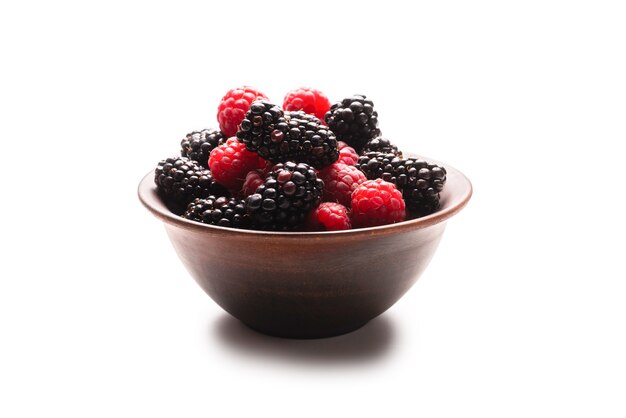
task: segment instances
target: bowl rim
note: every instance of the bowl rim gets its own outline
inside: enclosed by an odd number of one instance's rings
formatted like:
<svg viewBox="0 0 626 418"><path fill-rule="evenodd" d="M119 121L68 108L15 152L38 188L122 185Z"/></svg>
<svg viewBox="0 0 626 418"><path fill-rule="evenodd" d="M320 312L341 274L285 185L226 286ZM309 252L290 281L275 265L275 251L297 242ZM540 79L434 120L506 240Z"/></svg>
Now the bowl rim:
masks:
<svg viewBox="0 0 626 418"><path fill-rule="evenodd" d="M426 228L445 221L456 214L465 207L472 196L473 190L472 184L466 176L458 170L451 166L430 158L413 153L404 152L405 156L411 158L420 158L444 167L447 173L447 184L456 183L460 191L448 197L448 201L443 208L429 215L396 223L379 226L337 231L312 231L282 232L238 229L205 224L189 220L177 215L169 210L158 195L156 186L153 178L154 174L153 170L146 174L139 183L137 193L140 201L153 215L166 223L184 229L203 231L208 233L249 236L272 237L278 237L292 239L307 237L362 236L382 234Z"/></svg>

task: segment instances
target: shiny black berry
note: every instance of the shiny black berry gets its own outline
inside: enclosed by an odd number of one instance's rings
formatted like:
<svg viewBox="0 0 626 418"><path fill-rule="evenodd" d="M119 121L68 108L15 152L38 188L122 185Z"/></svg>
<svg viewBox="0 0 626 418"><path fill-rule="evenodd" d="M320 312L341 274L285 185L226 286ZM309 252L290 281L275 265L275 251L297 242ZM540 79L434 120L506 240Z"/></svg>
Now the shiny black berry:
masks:
<svg viewBox="0 0 626 418"><path fill-rule="evenodd" d="M432 213L439 209L440 199L439 193L443 190L446 180L446 171L444 167L429 163L419 158L413 158L403 159L391 153L369 152L359 158L356 167L363 171L368 179L374 179L379 178L395 184L402 193L407 208L420 216Z"/></svg>
<svg viewBox="0 0 626 418"><path fill-rule="evenodd" d="M246 145L247 150L255 152L265 159L275 163L283 163L288 161L303 162L317 168L322 168L331 164L337 160L339 155L335 134L325 126L316 117L300 111L290 112L284 112L280 107L265 101L257 101L252 103L249 111L241 124L236 137Z"/></svg>
<svg viewBox="0 0 626 418"><path fill-rule="evenodd" d="M208 168L208 161L209 155L212 150L226 141L225 135L218 130L212 129L205 129L200 131L194 131L186 135L186 137L181 140L181 155L197 162L201 164L203 167Z"/></svg>
<svg viewBox="0 0 626 418"><path fill-rule="evenodd" d="M397 146L393 144L390 140L384 137L380 136L375 138L374 138L367 142L364 147L362 153L366 154L370 152L378 152L386 154L393 154L398 157L402 158L402 153Z"/></svg>
<svg viewBox="0 0 626 418"><path fill-rule="evenodd" d="M246 211L244 199L210 196L203 199L196 199L188 205L186 212L183 215L184 218L207 224L235 228L246 228L250 227L250 217Z"/></svg>
<svg viewBox="0 0 626 418"><path fill-rule="evenodd" d="M204 168L197 162L184 157L172 157L159 162L155 170L155 183L159 192L173 211L180 212L195 198L205 198L212 195L217 196L229 196L229 192L221 185L215 182L210 171Z"/></svg>
<svg viewBox="0 0 626 418"><path fill-rule="evenodd" d="M317 178L315 170L309 164L288 162L283 164L277 164L267 176L263 184L258 187L255 193L246 198L246 206L252 222L256 228L267 230L294 230L303 225L310 210L318 206L322 197L324 185L323 181Z"/></svg>
<svg viewBox="0 0 626 418"><path fill-rule="evenodd" d="M343 141L360 153L367 142L372 139L380 135L380 131L378 127L378 114L374 107L374 103L363 95L356 95L344 99L340 102L333 104L325 116L325 120L330 130L334 132L338 140Z"/></svg>

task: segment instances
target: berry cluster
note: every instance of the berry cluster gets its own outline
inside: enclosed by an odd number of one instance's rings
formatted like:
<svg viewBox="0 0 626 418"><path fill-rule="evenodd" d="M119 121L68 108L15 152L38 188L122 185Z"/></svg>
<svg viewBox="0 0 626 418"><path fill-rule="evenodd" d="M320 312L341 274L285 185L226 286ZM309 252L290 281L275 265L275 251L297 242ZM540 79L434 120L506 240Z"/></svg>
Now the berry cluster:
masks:
<svg viewBox="0 0 626 418"><path fill-rule="evenodd" d="M303 87L288 92L281 107L271 102L265 94L253 88L245 86L229 90L219 103L217 117L219 128L191 132L181 140L181 155L161 160L155 170L155 183L160 194L170 209L183 217L197 222L231 228L279 231L333 231L389 224L432 213L439 209L440 194L446 182L446 169L418 158L406 158L396 145L381 135L374 103L364 95L354 95L334 104L319 90Z"/></svg>

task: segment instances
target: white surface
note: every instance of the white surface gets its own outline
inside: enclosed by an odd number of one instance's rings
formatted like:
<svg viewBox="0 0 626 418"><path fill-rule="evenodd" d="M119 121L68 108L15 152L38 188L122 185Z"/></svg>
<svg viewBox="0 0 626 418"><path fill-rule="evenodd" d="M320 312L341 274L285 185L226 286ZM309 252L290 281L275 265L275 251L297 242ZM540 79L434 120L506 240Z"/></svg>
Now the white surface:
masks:
<svg viewBox="0 0 626 418"><path fill-rule="evenodd" d="M309 5L230 2L112 3L62 2L4 2L0 7L0 131L2 163L0 298L0 417L276 416L573 417L621 417L626 416L625 237L624 157L618 150L626 138L626 38L624 5L617 1L433 2L428 5L400 6L387 2L321 2ZM316 341L284 341L253 334L225 315L192 281L176 257L159 222L140 206L135 194L137 182L161 158L177 152L178 140L188 131L215 125L217 100L228 88L242 84L256 85L278 102L290 87L316 85L334 99L359 91L374 98L384 133L405 148L445 161L463 171L474 182L475 194L467 209L450 221L439 251L419 283L394 307L361 331L339 338Z"/></svg>

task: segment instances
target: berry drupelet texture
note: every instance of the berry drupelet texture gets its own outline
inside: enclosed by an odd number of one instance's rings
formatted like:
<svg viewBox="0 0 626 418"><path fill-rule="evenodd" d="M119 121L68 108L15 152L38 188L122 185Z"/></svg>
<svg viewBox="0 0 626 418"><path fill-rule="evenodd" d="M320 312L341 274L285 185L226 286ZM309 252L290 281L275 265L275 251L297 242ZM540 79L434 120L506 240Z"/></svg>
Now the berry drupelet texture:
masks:
<svg viewBox="0 0 626 418"><path fill-rule="evenodd" d="M218 130L210 129L205 129L200 131L194 131L186 135L186 137L181 140L181 155L197 162L201 164L203 167L208 168L208 161L210 152L218 146L225 142L226 138L223 133Z"/></svg>
<svg viewBox="0 0 626 418"><path fill-rule="evenodd" d="M338 203L330 202L323 202L316 208L311 211L308 217L307 224L307 229L311 231L334 231L351 229L351 223L348 211L346 207Z"/></svg>
<svg viewBox="0 0 626 418"><path fill-rule="evenodd" d="M313 115L322 120L330 107L330 102L326 95L320 91L309 87L302 87L288 92L284 99L283 105L283 109L287 111L297 111L301 110L309 114Z"/></svg>
<svg viewBox="0 0 626 418"><path fill-rule="evenodd" d="M391 154L375 152L369 152L358 159L357 167L364 172L368 179L381 179L395 184L402 193L408 209L420 215L425 215L435 212L439 207L440 193L443 189L446 181L446 168L418 159L404 159Z"/></svg>
<svg viewBox="0 0 626 418"><path fill-rule="evenodd" d="M339 154L335 134L326 127L317 117L308 114L302 111L284 112L288 124L287 139L289 142L289 151L285 154L283 154L282 161L293 161L306 163L316 168L323 168L337 161Z"/></svg>
<svg viewBox="0 0 626 418"><path fill-rule="evenodd" d="M264 183L265 175L264 171L259 169L260 170L253 170L247 173L245 180L242 187L242 193L244 197L248 196L255 193L257 188Z"/></svg>
<svg viewBox="0 0 626 418"><path fill-rule="evenodd" d="M197 162L184 157L172 157L159 162L155 170L155 183L159 191L174 209L179 210L187 206L189 202L196 198L204 198L212 195L217 196L228 196L229 192L221 185L215 181L210 171L202 167Z"/></svg>
<svg viewBox="0 0 626 418"><path fill-rule="evenodd" d="M344 141L358 152L360 152L368 141L380 135L380 131L378 128L378 114L374 107L374 103L363 95L356 95L344 99L340 102L333 104L325 116L325 120L330 130L334 132L338 140Z"/></svg>
<svg viewBox="0 0 626 418"><path fill-rule="evenodd" d="M188 205L186 212L182 215L185 218L206 224L243 229L250 227L250 217L246 211L244 199L210 196L203 199L196 199Z"/></svg>
<svg viewBox="0 0 626 418"><path fill-rule="evenodd" d="M331 164L337 160L339 156L335 135L314 116L301 111L291 112L284 112L280 107L265 101L256 101L251 106L243 121L237 134L237 138L246 145L248 150L258 153L262 158L277 163L291 161L307 163L317 168L321 168Z"/></svg>
<svg viewBox="0 0 626 418"><path fill-rule="evenodd" d="M249 109L252 102L256 100L267 100L266 95L252 87L244 86L229 90L223 97L219 103L217 117L221 131L228 137L234 136L238 129L239 124L241 123Z"/></svg>
<svg viewBox="0 0 626 418"><path fill-rule="evenodd" d="M318 175L324 182L324 189L323 200L327 202L337 202L347 207L350 207L351 201L351 194L360 184L367 180L365 174L354 166L337 162L319 171Z"/></svg>
<svg viewBox="0 0 626 418"><path fill-rule="evenodd" d="M247 174L252 170L259 169L265 165L265 161L256 154L246 149L245 145L235 138L230 138L223 144L215 148L211 153L209 159L209 167L213 176L216 181L230 189L237 190L241 189Z"/></svg>
<svg viewBox="0 0 626 418"><path fill-rule="evenodd" d="M390 140L384 137L377 137L367 142L363 149L362 153L366 154L370 152L378 152L386 154L393 154L398 157L402 158L402 153L397 146L393 144Z"/></svg>
<svg viewBox="0 0 626 418"><path fill-rule="evenodd" d="M387 182L381 179L369 180L359 185L352 194L351 211L352 222L355 227L365 227L376 226L394 223L402 221L406 219L405 204L402 194L393 183Z"/></svg>
<svg viewBox="0 0 626 418"><path fill-rule="evenodd" d="M267 175L263 183L256 190L254 194L249 195L246 199L247 209L256 228L266 230L291 230L299 228L304 222L308 213L320 203L324 187L323 181L317 178L315 170L309 164L288 162L284 164L277 164L272 172Z"/></svg>
<svg viewBox="0 0 626 418"><path fill-rule="evenodd" d="M358 153L353 148L349 146L343 141L338 141L339 157L337 162L341 162L345 164L354 166L357 162L359 157Z"/></svg>
<svg viewBox="0 0 626 418"><path fill-rule="evenodd" d="M266 101L255 101L251 106L241 123L237 134L237 138L246 145L247 149L257 153L263 158L270 161L275 162L280 158L279 149L285 139L285 133L277 127L286 125L286 121L283 110L278 106Z"/></svg>

